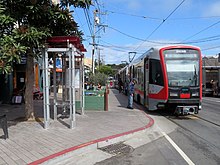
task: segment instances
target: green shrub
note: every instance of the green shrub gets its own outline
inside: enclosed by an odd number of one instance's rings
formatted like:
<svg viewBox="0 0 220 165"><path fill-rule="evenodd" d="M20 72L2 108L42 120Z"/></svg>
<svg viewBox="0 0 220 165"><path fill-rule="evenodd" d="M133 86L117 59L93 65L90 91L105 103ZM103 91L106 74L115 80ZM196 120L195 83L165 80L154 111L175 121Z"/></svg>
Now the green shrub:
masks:
<svg viewBox="0 0 220 165"><path fill-rule="evenodd" d="M89 80L89 82L95 84L93 85L97 85L99 83L102 85L100 86L105 86L106 85L107 75L106 75L103 73L97 73L94 75L90 75Z"/></svg>

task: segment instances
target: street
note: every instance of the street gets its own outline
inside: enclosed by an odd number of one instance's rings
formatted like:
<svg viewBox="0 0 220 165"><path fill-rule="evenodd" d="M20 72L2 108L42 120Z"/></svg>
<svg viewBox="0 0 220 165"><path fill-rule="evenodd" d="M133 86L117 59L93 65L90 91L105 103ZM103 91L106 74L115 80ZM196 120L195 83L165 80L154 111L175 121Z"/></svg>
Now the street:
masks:
<svg viewBox="0 0 220 165"><path fill-rule="evenodd" d="M148 164L152 165L165 164L174 164L183 165L187 164L212 165L216 165L220 164L220 127L219 129L220 123L220 98L204 97L203 100L203 107L197 116L194 115L178 117L161 112L152 113L148 114L155 120L155 125L151 129L146 136L139 137L140 141L145 138L150 138L149 142L143 145L132 150L128 153L123 153L123 152L103 161L95 164L98 165L123 164L139 165L143 165Z"/></svg>

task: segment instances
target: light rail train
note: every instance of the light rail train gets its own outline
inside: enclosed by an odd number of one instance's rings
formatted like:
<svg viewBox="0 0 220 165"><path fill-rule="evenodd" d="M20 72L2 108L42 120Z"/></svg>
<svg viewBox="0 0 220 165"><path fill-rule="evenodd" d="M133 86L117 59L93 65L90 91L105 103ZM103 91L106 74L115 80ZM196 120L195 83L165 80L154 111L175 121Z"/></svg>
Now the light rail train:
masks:
<svg viewBox="0 0 220 165"><path fill-rule="evenodd" d="M117 77L122 79L122 81L124 84L124 88L125 94L127 88L128 82L133 78L137 78L137 83L135 86L134 100L139 103L145 106L149 110L151 111L159 109L170 109L174 110L174 113L178 115L197 114L201 110L202 94L202 60L200 48L194 46L188 45L170 45L172 46L154 47L152 48L129 64L129 65L123 68L118 72Z"/></svg>

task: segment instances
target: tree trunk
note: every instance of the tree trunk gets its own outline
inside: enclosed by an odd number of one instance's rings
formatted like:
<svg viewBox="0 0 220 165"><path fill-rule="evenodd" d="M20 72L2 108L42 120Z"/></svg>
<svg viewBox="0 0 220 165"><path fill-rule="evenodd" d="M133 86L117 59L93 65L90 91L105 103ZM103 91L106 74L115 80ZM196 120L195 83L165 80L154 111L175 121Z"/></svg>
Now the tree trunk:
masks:
<svg viewBox="0 0 220 165"><path fill-rule="evenodd" d="M34 112L33 97L33 93L34 77L34 63L33 52L33 48L31 48L27 55L26 72L26 80L25 99L25 116L26 120L30 120L35 119Z"/></svg>

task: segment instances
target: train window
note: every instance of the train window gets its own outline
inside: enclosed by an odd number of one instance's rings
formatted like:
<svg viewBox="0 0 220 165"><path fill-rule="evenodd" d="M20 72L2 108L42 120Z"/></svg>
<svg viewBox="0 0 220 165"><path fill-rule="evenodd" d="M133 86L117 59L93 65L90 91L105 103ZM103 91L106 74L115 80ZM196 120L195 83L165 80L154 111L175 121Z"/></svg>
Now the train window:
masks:
<svg viewBox="0 0 220 165"><path fill-rule="evenodd" d="M151 59L150 62L149 78L149 82L150 84L154 84L162 86L164 85L164 83L162 71L161 65L159 60Z"/></svg>
<svg viewBox="0 0 220 165"><path fill-rule="evenodd" d="M137 77L138 73L136 72L138 71L137 68L134 68L133 77Z"/></svg>
<svg viewBox="0 0 220 165"><path fill-rule="evenodd" d="M141 68L139 66L137 70L138 75L137 79L138 77L138 82L141 83L142 81L142 77Z"/></svg>

